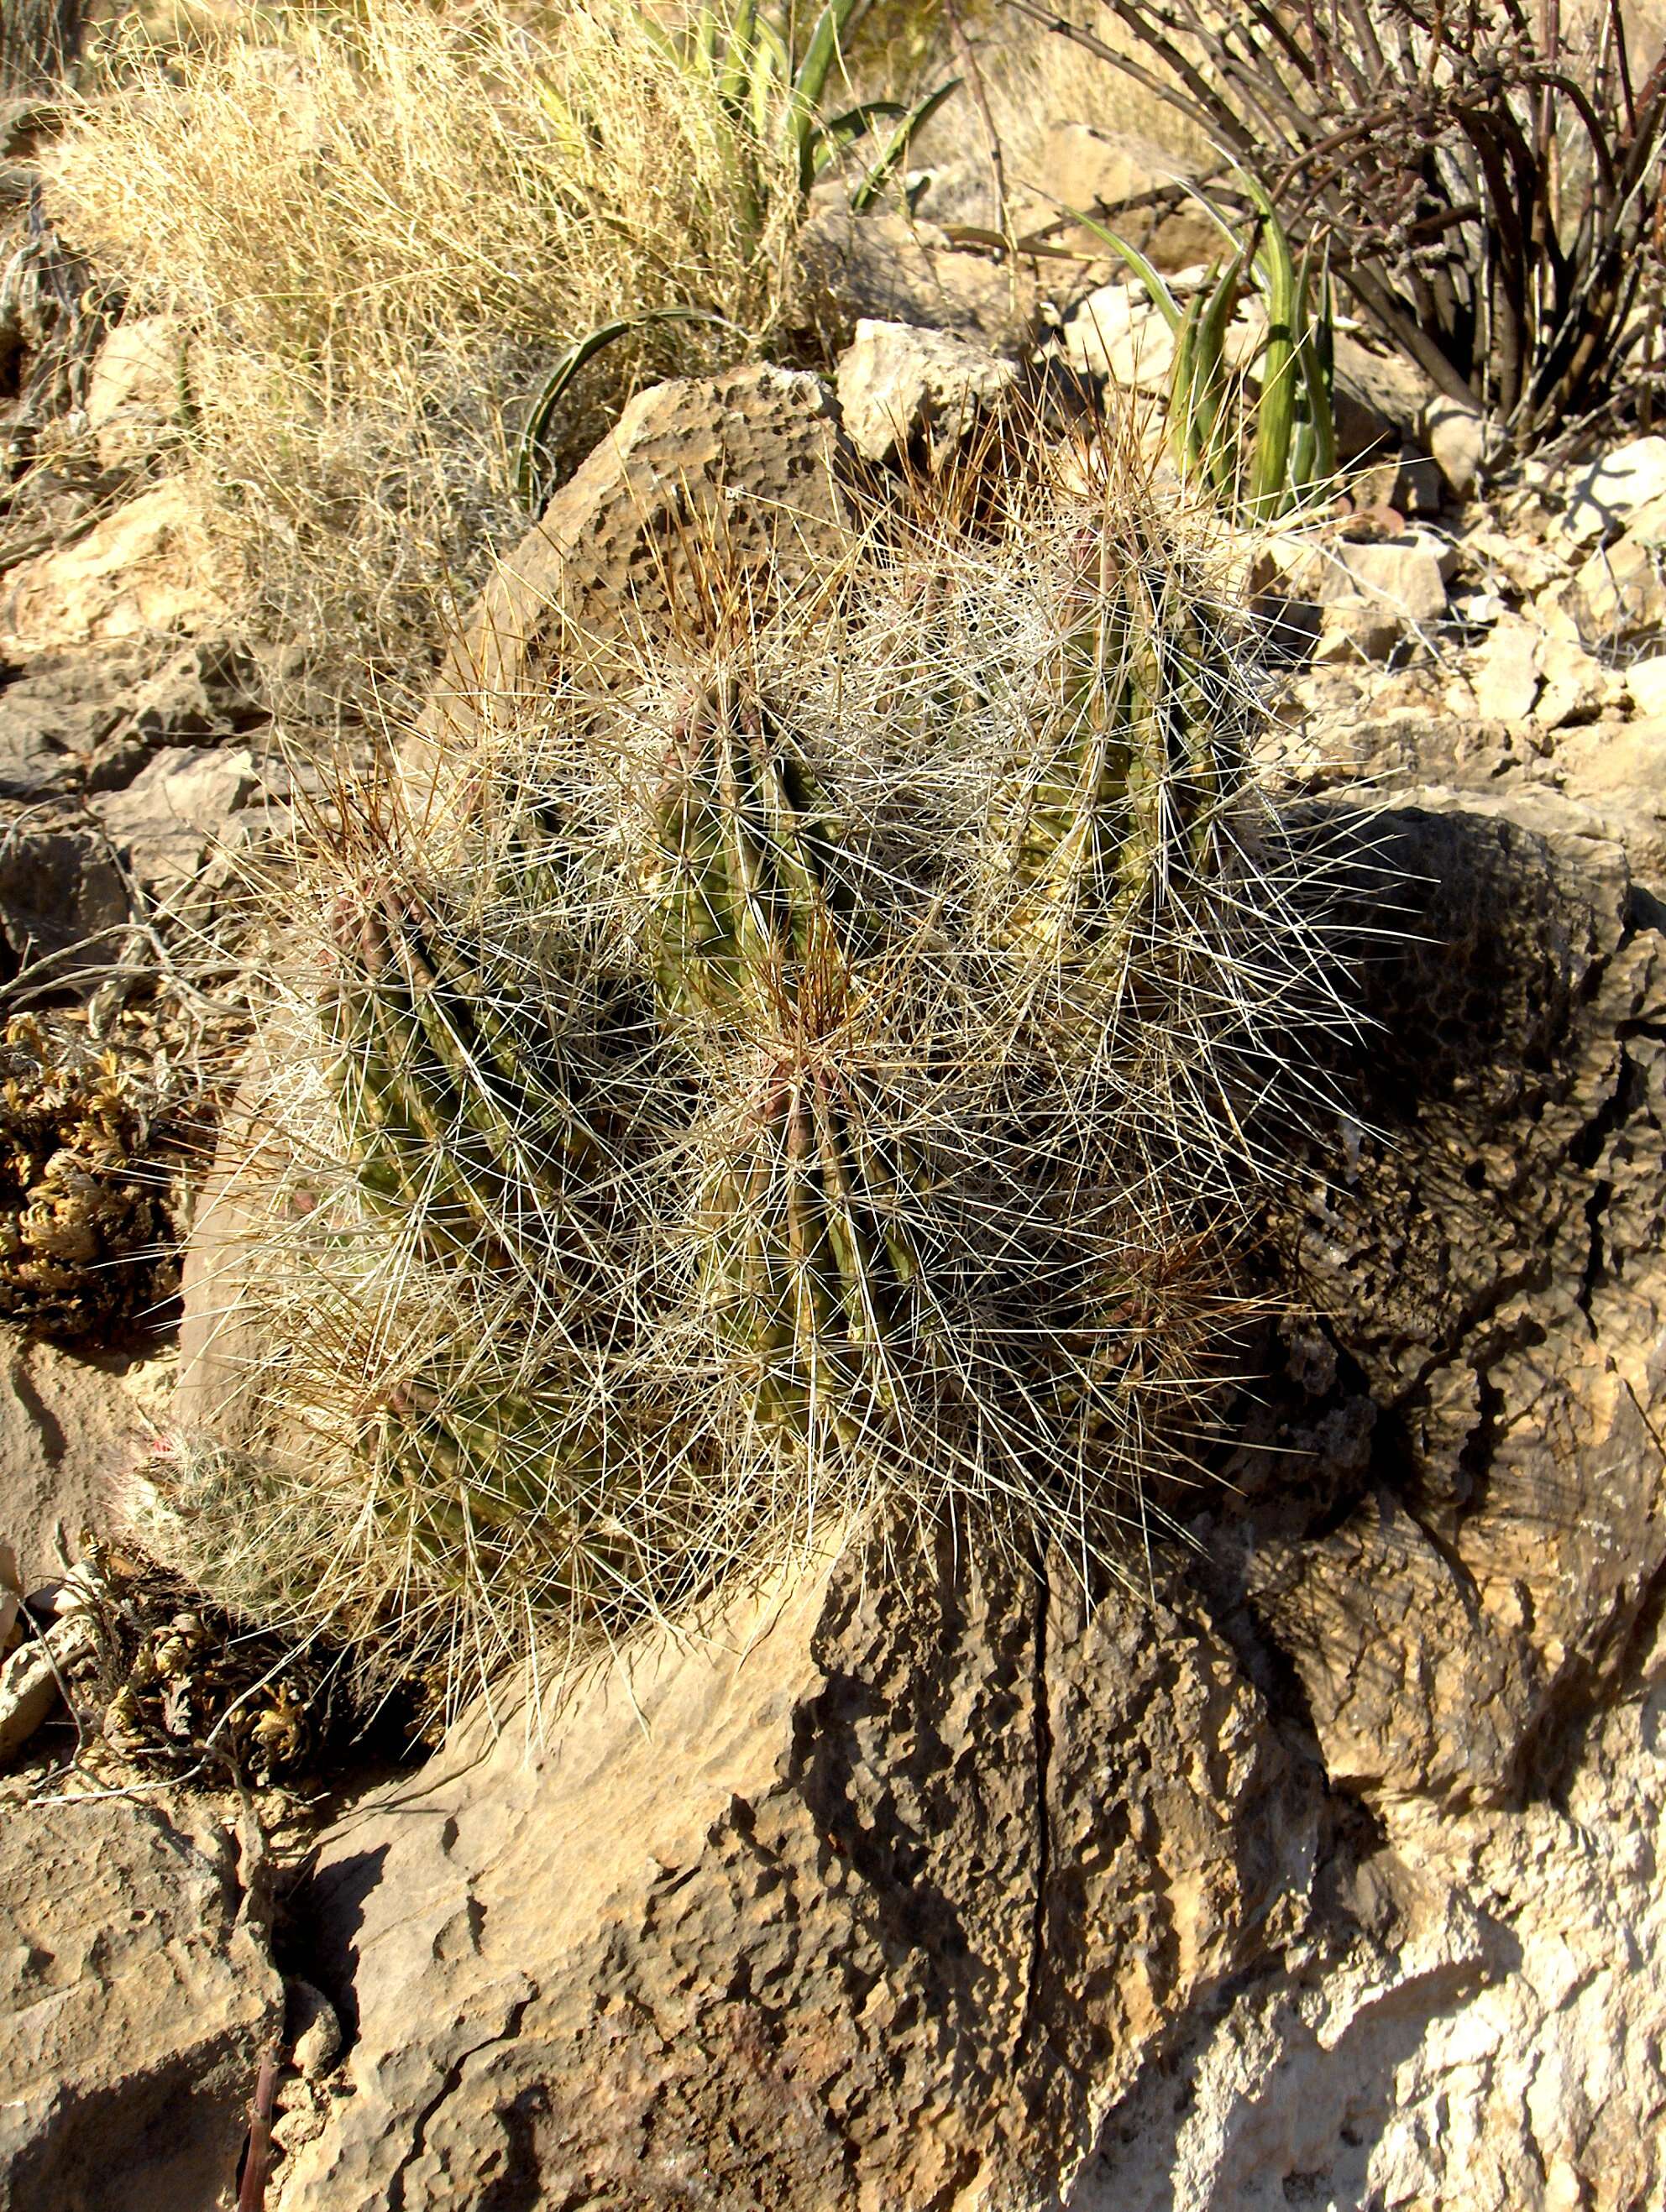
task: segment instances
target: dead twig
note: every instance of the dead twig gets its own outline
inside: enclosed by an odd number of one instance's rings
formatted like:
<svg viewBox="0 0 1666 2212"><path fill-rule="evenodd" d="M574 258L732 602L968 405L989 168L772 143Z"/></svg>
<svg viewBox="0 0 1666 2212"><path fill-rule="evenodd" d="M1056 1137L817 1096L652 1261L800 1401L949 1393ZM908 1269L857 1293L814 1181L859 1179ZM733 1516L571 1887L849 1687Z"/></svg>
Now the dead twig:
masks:
<svg viewBox="0 0 1666 2212"><path fill-rule="evenodd" d="M279 2056L275 2050L267 2051L261 2059L250 2112L250 2122L242 2176L237 2202L238 2212L264 2212L271 2144L271 2123L279 2067Z"/></svg>

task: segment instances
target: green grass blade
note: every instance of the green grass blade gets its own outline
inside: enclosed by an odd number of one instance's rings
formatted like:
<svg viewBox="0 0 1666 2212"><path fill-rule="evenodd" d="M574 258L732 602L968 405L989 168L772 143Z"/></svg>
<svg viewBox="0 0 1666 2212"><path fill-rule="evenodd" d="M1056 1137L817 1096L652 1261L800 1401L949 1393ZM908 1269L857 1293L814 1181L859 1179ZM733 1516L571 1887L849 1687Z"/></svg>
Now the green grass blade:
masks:
<svg viewBox="0 0 1666 2212"><path fill-rule="evenodd" d="M655 53L662 59L682 70L685 68L687 57L676 40L665 28L651 9L638 4L630 10L637 29Z"/></svg>
<svg viewBox="0 0 1666 2212"><path fill-rule="evenodd" d="M1192 370L1195 388L1194 406L1202 442L1201 456L1206 477L1219 492L1230 496L1235 466L1232 417L1225 404L1228 381L1225 361L1225 334L1237 307L1243 281L1244 255L1241 249L1223 273L1200 316Z"/></svg>
<svg viewBox="0 0 1666 2212"><path fill-rule="evenodd" d="M1183 312L1170 289L1148 259L1128 241L1087 214L1067 206L1065 212L1112 248L1145 286L1171 332L1178 337L1183 319Z"/></svg>
<svg viewBox="0 0 1666 2212"><path fill-rule="evenodd" d="M961 86L961 78L952 78L904 113L850 199L854 213L866 213L906 158L915 136Z"/></svg>
<svg viewBox="0 0 1666 2212"><path fill-rule="evenodd" d="M1175 355L1170 379L1168 431L1172 453L1184 478L1194 481L1205 472L1209 434L1213 425L1207 412L1206 395L1200 388L1195 365L1198 329L1205 299L1201 293L1189 304L1176 335Z"/></svg>
<svg viewBox="0 0 1666 2212"><path fill-rule="evenodd" d="M780 31L763 16L758 16L756 27L756 42L750 75L749 98L753 130L761 143L769 139L773 106L778 99L790 95L792 72L790 54Z"/></svg>
<svg viewBox="0 0 1666 2212"><path fill-rule="evenodd" d="M720 42L722 37L722 29L718 9L708 2L697 11L691 24L690 52L696 65L706 75L715 75Z"/></svg>
<svg viewBox="0 0 1666 2212"><path fill-rule="evenodd" d="M812 156L818 174L829 166L838 155L868 133L876 123L900 117L907 112L901 103L880 99L858 105L818 125L813 130Z"/></svg>

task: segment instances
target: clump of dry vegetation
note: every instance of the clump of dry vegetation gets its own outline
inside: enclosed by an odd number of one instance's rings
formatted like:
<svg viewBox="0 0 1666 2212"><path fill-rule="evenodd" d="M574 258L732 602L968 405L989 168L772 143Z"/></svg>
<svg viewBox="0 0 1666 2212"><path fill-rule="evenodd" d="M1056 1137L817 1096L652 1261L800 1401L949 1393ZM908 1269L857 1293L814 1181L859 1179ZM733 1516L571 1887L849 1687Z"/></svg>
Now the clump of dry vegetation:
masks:
<svg viewBox="0 0 1666 2212"><path fill-rule="evenodd" d="M521 416L554 358L598 325L692 306L707 319L646 322L605 353L566 427L575 448L597 428L596 401L640 377L696 368L765 343L781 315L800 190L783 149L764 138L748 155L758 201L750 226L735 222L733 119L629 8L577 5L527 25L508 5L478 5L453 21L410 0L383 0L355 15L288 7L169 51L118 29L89 58L77 123L52 159L51 198L63 224L149 307L177 309L187 320L192 464L245 560L250 599L269 636L304 652L361 710L374 682L399 690L425 670L448 605L478 582L490 550L524 526L510 459Z"/></svg>
<svg viewBox="0 0 1666 2212"><path fill-rule="evenodd" d="M1666 272L1666 54L1645 59L1646 38L1619 5L1577 11L1509 0L1360 0L1347 8L1309 9L1298 25L1276 9L1207 0L1120 0L1066 12L1037 0L1002 0L1009 12L1062 38L1165 108L1227 167L1258 177L1298 245L1316 244L1342 286L1443 393L1488 411L1524 447L1560 434L1583 417L1637 412L1662 377L1658 304Z"/></svg>
<svg viewBox="0 0 1666 2212"><path fill-rule="evenodd" d="M177 1288L179 1272L173 1224L173 1184L189 1157L192 1085L143 1013L125 1013L109 1036L92 1036L84 1014L67 1012L17 1016L8 1024L0 1048L0 1312L43 1334L67 1339L119 1337L125 1330L152 1324Z"/></svg>

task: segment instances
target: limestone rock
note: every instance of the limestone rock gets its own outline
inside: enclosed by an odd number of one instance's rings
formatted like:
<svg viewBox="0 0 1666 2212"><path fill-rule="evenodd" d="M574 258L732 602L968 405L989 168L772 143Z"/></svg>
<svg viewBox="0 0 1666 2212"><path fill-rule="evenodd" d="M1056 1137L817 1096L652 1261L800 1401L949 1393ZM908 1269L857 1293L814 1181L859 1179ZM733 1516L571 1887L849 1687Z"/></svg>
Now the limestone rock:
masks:
<svg viewBox="0 0 1666 2212"><path fill-rule="evenodd" d="M246 653L229 638L204 638L172 652L154 643L75 647L34 656L0 692L0 798L30 801L82 791L118 788L132 779L151 752L169 743L201 742L247 731L266 719L255 669Z"/></svg>
<svg viewBox="0 0 1666 2212"><path fill-rule="evenodd" d="M49 732L34 724L32 718L5 714L6 696L0 693L0 799L29 803L70 795L76 785L76 763Z"/></svg>
<svg viewBox="0 0 1666 2212"><path fill-rule="evenodd" d="M1651 720L1666 719L1666 654L1660 654L1633 663L1625 674L1630 696L1639 713Z"/></svg>
<svg viewBox="0 0 1666 2212"><path fill-rule="evenodd" d="M1347 331L1338 331L1335 342L1335 401L1339 455L1346 462L1384 451L1395 452L1416 435L1417 428L1435 395L1425 374L1396 351L1376 350Z"/></svg>
<svg viewBox="0 0 1666 2212"><path fill-rule="evenodd" d="M1495 623L1470 672L1470 681L1477 710L1485 720L1520 722L1531 714L1540 688L1540 656L1543 642L1536 626L1518 615L1505 614Z"/></svg>
<svg viewBox="0 0 1666 2212"><path fill-rule="evenodd" d="M223 556L216 547L195 492L185 481L176 477L143 492L73 543L19 564L9 574L0 605L0 640L9 652L30 653L90 643L112 643L150 632L223 630L229 623L232 583Z"/></svg>
<svg viewBox="0 0 1666 2212"><path fill-rule="evenodd" d="M1423 624L1438 620L1447 610L1447 588L1439 544L1414 532L1384 543L1345 543L1338 549L1341 568L1352 587L1365 597L1381 601L1407 624Z"/></svg>
<svg viewBox="0 0 1666 2212"><path fill-rule="evenodd" d="M899 322L958 333L1004 356L1022 354L1037 325L1037 300L1036 281L1025 265L1006 266L982 252L958 249L942 229L889 211L853 215L842 186L816 196L797 246L807 309L837 344L848 342L860 319Z"/></svg>
<svg viewBox="0 0 1666 2212"><path fill-rule="evenodd" d="M988 349L950 333L864 319L837 365L836 386L842 425L860 453L876 463L888 460L922 436L934 460L954 450L982 414L1015 385L1016 369Z"/></svg>
<svg viewBox="0 0 1666 2212"><path fill-rule="evenodd" d="M0 1522L29 1588L53 1578L78 1555L83 1528L107 1536L120 1526L122 1494L129 1471L165 1418L173 1371L172 1355L73 1357L46 1343L28 1341L8 1330L0 1370Z"/></svg>
<svg viewBox="0 0 1666 2212"><path fill-rule="evenodd" d="M1639 525L1613 544L1595 551L1576 574L1572 596L1572 609L1588 645L1651 645L1666 635L1666 538L1652 524L1655 516L1666 524L1666 500L1645 512Z"/></svg>
<svg viewBox="0 0 1666 2212"><path fill-rule="evenodd" d="M119 698L116 713L87 759L87 782L92 792L125 785L154 752L171 745L199 745L263 727L268 718L258 671L248 653L234 639L208 636L182 647Z"/></svg>
<svg viewBox="0 0 1666 2212"><path fill-rule="evenodd" d="M81 787L98 744L121 718L125 695L147 673L150 658L131 646L125 648L84 648L45 654L30 663L0 690L0 798L28 802L68 794Z"/></svg>
<svg viewBox="0 0 1666 2212"><path fill-rule="evenodd" d="M252 753L245 747L219 750L174 745L157 752L126 789L95 799L93 811L144 892L159 896L193 883L209 852L232 835L234 818L260 787Z"/></svg>
<svg viewBox="0 0 1666 2212"><path fill-rule="evenodd" d="M1535 710L1536 719L1545 728L1553 730L1594 719L1607 700L1609 690L1609 672L1573 638L1546 635L1541 650L1543 690Z"/></svg>
<svg viewBox="0 0 1666 2212"><path fill-rule="evenodd" d="M1218 258L1221 234L1200 208L1177 192L1177 187L1198 180L1201 173L1196 161L1137 131L1101 129L1085 123L1059 122L1047 131L1041 154L1040 185L1049 205L1110 219L1108 226L1127 234L1159 271L1166 274ZM1104 243L1083 228L1072 233L1071 242L1085 252L1104 254ZM1155 203L1177 199L1177 204L1159 208Z"/></svg>
<svg viewBox="0 0 1666 2212"><path fill-rule="evenodd" d="M1113 1595L1085 1612L1061 1569L1051 1597L1019 1569L989 1559L964 1576L904 1547L882 1574L860 1554L732 1614L711 1650L662 1655L631 1684L600 1680L529 1759L519 1726L491 1747L468 1725L414 1788L388 1792L324 1844L309 1910L325 1940L315 1976L352 1971L358 2035L345 2069L352 2095L283 2179L284 2212L352 2201L472 2206L488 2182L516 2200L638 2208L695 2172L714 2203L789 2208L1040 2203L1083 2155L1099 2100L1190 2002L1202 2002L1302 1911L1315 1831L1312 1784L1269 1735L1261 1698L1202 1618Z"/></svg>
<svg viewBox="0 0 1666 2212"><path fill-rule="evenodd" d="M467 739L486 719L513 716L520 700L536 699L559 666L591 665L610 640L668 635L674 608L693 606L688 545L702 534L722 545L724 563L758 590L791 588L822 570L844 542L845 502L835 468L846 451L828 390L816 376L764 366L741 369L712 380L677 380L638 394L610 434L550 501L539 522L506 557L447 653L409 760L415 775L430 774L441 750Z"/></svg>
<svg viewBox="0 0 1666 2212"><path fill-rule="evenodd" d="M1338 548L1335 563L1326 573L1321 591L1323 615L1321 653L1343 644L1371 659L1384 658L1405 636L1441 619L1448 605L1442 550L1436 543L1410 532L1406 537L1381 543L1345 543Z"/></svg>
<svg viewBox="0 0 1666 2212"><path fill-rule="evenodd" d="M127 890L106 843L75 812L64 809L36 814L9 826L0 840L0 930L9 975L30 968L38 981L82 975L112 957L131 918Z"/></svg>
<svg viewBox="0 0 1666 2212"><path fill-rule="evenodd" d="M1141 286L1119 278L1100 287L1073 307L1064 322L1062 335L1067 357L1079 371L1102 376L1109 374L1111 349L1125 337L1135 324L1146 321L1151 309Z"/></svg>
<svg viewBox="0 0 1666 2212"><path fill-rule="evenodd" d="M1103 285L1076 306L1064 321L1062 335L1067 357L1082 373L1104 378L1123 389L1166 396L1170 389L1177 348L1176 337L1139 282L1117 282ZM1266 337L1266 309L1258 295L1242 300L1225 335L1225 355L1229 366L1252 374Z"/></svg>
<svg viewBox="0 0 1666 2212"><path fill-rule="evenodd" d="M1496 425L1479 410L1444 394L1433 398L1424 409L1422 428L1425 444L1452 493L1460 499L1469 497L1488 463L1502 451L1505 441Z"/></svg>
<svg viewBox="0 0 1666 2212"><path fill-rule="evenodd" d="M100 461L107 467L119 467L140 459L155 448L177 428L182 411L187 328L181 318L168 313L125 319L106 338L93 362L88 380L86 411Z"/></svg>
<svg viewBox="0 0 1666 2212"><path fill-rule="evenodd" d="M1608 835L1624 842L1633 872L1658 895L1666 894L1666 712L1621 724L1602 722L1565 733L1557 743L1556 763L1567 794L1589 809Z"/></svg>
<svg viewBox="0 0 1666 2212"><path fill-rule="evenodd" d="M1623 534L1646 506L1666 498L1666 436L1652 435L1636 438L1608 451L1597 459L1558 475L1547 489L1564 501L1563 527L1576 543L1584 544Z"/></svg>
<svg viewBox="0 0 1666 2212"><path fill-rule="evenodd" d="M1625 2212L1658 2198L1666 2105L1657 2052L1666 2008L1666 1906L1648 1844L1666 1813L1658 1739L1666 1712L1659 1641L1643 1652L1636 1686L1578 1743L1558 1789L1517 1808L1433 1820L1424 1808L1385 1806L1381 1845L1349 1882L1363 1924L1248 1978L1222 2009L1196 2014L1107 2118L1097 2154L1069 2200L1070 2212L1285 2212L1288 2204L1430 2206L1436 2212L1517 2212L1524 2205Z"/></svg>
<svg viewBox="0 0 1666 2212"><path fill-rule="evenodd" d="M1067 358L1079 371L1107 378L1120 386L1158 393L1167 392L1175 356L1175 340L1166 324L1152 308L1140 285L1115 281L1097 289L1073 310L1065 323L1063 335Z"/></svg>
<svg viewBox="0 0 1666 2212"><path fill-rule="evenodd" d="M1397 908L1430 948L1378 973L1372 996L1401 1006L1384 1032L1406 1041L1378 1065L1377 1106L1403 1099L1406 1121L1362 1143L1351 1165L1322 1170L1297 1233L1316 1301L1394 1426L1405 1474L1315 1541L1242 1536L1261 1607L1298 1670L1332 1779L1383 1797L1497 1804L1529 1779L1543 1735L1570 1700L1592 1697L1620 1654L1666 1549L1666 1486L1661 1445L1647 1416L1666 1363L1666 1264L1660 1236L1666 1048L1654 1041L1666 990L1666 939L1634 923L1625 856L1574 809L1543 793L1409 824L1382 854Z"/></svg>
<svg viewBox="0 0 1666 2212"><path fill-rule="evenodd" d="M234 1838L217 1825L180 1826L150 1804L124 1801L8 1807L0 1833L9 1929L0 1957L0 2016L7 2053L7 2094L0 2107L0 2212L149 2212L228 2203L258 2057L282 2030L282 1990L258 1912L241 1886Z"/></svg>
<svg viewBox="0 0 1666 2212"><path fill-rule="evenodd" d="M1566 801L1520 797L1484 819L1402 817L1383 877L1443 948L1366 988L1378 1018L1402 1008L1375 1095L1407 1114L1315 1199L1311 1230L1325 1269L1379 1291L1382 1323L1365 1341L1339 1314L1345 1347L1374 1374L1384 1484L1334 1532L1291 1544L1309 1579L1277 1632L1297 1667L1331 1777L1369 1795L1371 1829L1319 1874L1310 1929L1152 2052L1137 2088L1110 2109L1095 2155L1067 2201L1073 2212L1281 2212L1287 2204L1429 2206L1432 2212L1513 2212L1523 2203L1620 2212L1659 2196L1666 2094L1657 2057L1666 2020L1666 1923L1650 1843L1666 1807L1659 1739L1666 1703L1666 1651L1652 1595L1661 1554L1659 1419L1666 1291L1661 1255L1661 937L1633 902L1624 858ZM1433 1292L1417 1320L1399 1301L1414 1281ZM1243 1554L1268 1565L1276 1545L1248 1534ZM1269 1491L1262 1516L1291 1510Z"/></svg>
<svg viewBox="0 0 1666 2212"><path fill-rule="evenodd" d="M51 1713L62 1707L61 1686L70 1672L95 1654L97 1636L83 1604L48 1626L43 1633L23 1642L0 1663L0 1766L9 1763L25 1747Z"/></svg>

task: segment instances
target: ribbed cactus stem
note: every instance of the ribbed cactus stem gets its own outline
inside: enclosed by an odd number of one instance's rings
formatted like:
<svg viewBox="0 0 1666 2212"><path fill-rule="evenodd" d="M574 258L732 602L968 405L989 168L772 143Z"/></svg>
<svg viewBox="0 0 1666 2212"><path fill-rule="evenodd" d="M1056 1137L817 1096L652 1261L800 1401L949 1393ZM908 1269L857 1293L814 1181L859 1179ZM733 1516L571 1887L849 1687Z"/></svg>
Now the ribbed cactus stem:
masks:
<svg viewBox="0 0 1666 2212"><path fill-rule="evenodd" d="M423 1261L466 1273L520 1278L544 1307L572 1305L580 1291L611 1153L551 1038L532 1033L508 994L457 947L455 929L410 890L381 893L338 921L337 973L324 1010L339 1104L362 1194L374 1211L398 1222ZM486 1390L451 1379L451 1354L441 1352L389 1395L364 1442L395 1492L421 1501L411 1526L427 1547L472 1543L482 1532L552 1516L551 1495L581 1495L595 1472L595 1442L579 1421L562 1416L561 1391L536 1406L509 1386ZM523 900L548 887L520 879L512 888Z"/></svg>
<svg viewBox="0 0 1666 2212"><path fill-rule="evenodd" d="M849 1441L894 1410L897 1383L909 1346L917 1261L897 1211L897 1180L885 1174L873 1133L857 1137L864 1110L860 1100L840 1102L827 1071L801 1066L774 1073L739 1159L727 1161L708 1178L702 1208L708 1239L702 1289L728 1341L748 1355L756 1376L756 1409L762 1422L802 1437L815 1430Z"/></svg>
<svg viewBox="0 0 1666 2212"><path fill-rule="evenodd" d="M643 873L654 904L656 975L667 1010L741 1022L747 1027L796 1018L800 976L818 965L840 970L853 933L852 901L838 874L838 836L820 817L822 801L808 768L761 702L727 676L704 689L674 729L654 812L655 848Z"/></svg>
<svg viewBox="0 0 1666 2212"><path fill-rule="evenodd" d="M337 978L325 1011L342 1110L366 1195L374 1202L416 1213L419 1236L447 1258L465 1252L484 1264L547 1264L552 1233L569 1222L608 1157L602 1134L566 1087L548 1044L541 1055L503 1013L476 967L455 952L434 920L388 899L343 933Z"/></svg>
<svg viewBox="0 0 1666 2212"><path fill-rule="evenodd" d="M851 1440L892 1405L915 1263L896 1210L899 1177L881 1172L870 1092L849 1063L862 1018L861 922L848 887L851 866L802 757L763 702L730 677L709 684L677 725L655 809L656 848L646 872L654 903L656 976L668 1012L702 1023L723 1048L763 1061L757 1094L735 1153L708 1176L699 1209L708 1239L702 1289L727 1340L749 1358L759 1422L802 1438L814 1432Z"/></svg>
<svg viewBox="0 0 1666 2212"><path fill-rule="evenodd" d="M1229 646L1167 562L1139 541L1120 545L1101 532L1095 570L1080 587L1092 607L1062 641L1057 713L1038 752L999 795L994 813L1012 897L1004 931L1010 944L1056 957L1120 957L1119 929L1167 897L1180 878L1205 868L1218 805L1234 789L1242 770L1225 709L1231 692Z"/></svg>

